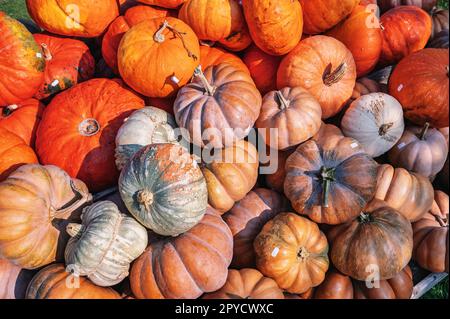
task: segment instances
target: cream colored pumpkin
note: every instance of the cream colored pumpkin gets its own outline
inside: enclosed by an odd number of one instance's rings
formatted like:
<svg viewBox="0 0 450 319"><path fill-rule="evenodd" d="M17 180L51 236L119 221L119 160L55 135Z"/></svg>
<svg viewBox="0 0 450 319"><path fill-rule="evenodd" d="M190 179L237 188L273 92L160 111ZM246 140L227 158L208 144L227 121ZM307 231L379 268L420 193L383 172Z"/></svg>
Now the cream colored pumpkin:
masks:
<svg viewBox="0 0 450 319"><path fill-rule="evenodd" d="M139 150L145 146L158 143L176 143L176 135L174 130L177 126L173 116L158 108L150 106L136 111L129 117L125 121L119 130L116 139L116 150L115 154L116 160L116 165L119 170L123 168L129 159Z"/></svg>
<svg viewBox="0 0 450 319"><path fill-rule="evenodd" d="M119 210L115 203L108 201L98 202L84 209L81 218L83 224L70 223L66 229L68 234L72 237L66 246L65 255L66 264L71 266L76 273L81 276L86 276L95 284L101 286L112 286L119 283L128 276L130 263L141 255L144 251L147 245L148 239L146 229L134 219L123 214Z"/></svg>
<svg viewBox="0 0 450 319"><path fill-rule="evenodd" d="M341 128L345 136L351 137L357 140L369 155L373 157L378 157L390 150L401 137L404 130L404 123L402 106L397 100L389 95L382 93L371 93L360 97L354 101L346 111L341 123Z"/></svg>

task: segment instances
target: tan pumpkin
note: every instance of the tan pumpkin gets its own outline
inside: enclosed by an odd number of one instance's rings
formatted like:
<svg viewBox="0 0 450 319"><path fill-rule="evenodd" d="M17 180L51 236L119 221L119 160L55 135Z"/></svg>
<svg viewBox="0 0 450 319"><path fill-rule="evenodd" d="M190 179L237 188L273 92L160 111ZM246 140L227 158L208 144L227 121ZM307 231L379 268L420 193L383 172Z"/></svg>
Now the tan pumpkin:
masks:
<svg viewBox="0 0 450 319"><path fill-rule="evenodd" d="M436 9L431 12L432 19L432 28L431 39L435 39L438 34L443 31L448 30L449 30L449 10L447 9Z"/></svg>
<svg viewBox="0 0 450 319"><path fill-rule="evenodd" d="M292 153L296 149L291 149L284 151L279 151L271 149L268 149L267 163L265 165L261 165L262 169L266 169L271 170L265 174L265 181L267 187L276 191L283 194L284 190L284 183L286 175L285 164L287 159Z"/></svg>
<svg viewBox="0 0 450 319"><path fill-rule="evenodd" d="M0 258L0 299L24 299L27 287L33 276L33 272L31 271L25 270L6 259Z"/></svg>
<svg viewBox="0 0 450 319"><path fill-rule="evenodd" d="M351 100L355 100L360 97L367 94L374 93L387 93L387 89L386 86L376 81L366 77L362 77L364 78L359 78L356 82L351 99Z"/></svg>

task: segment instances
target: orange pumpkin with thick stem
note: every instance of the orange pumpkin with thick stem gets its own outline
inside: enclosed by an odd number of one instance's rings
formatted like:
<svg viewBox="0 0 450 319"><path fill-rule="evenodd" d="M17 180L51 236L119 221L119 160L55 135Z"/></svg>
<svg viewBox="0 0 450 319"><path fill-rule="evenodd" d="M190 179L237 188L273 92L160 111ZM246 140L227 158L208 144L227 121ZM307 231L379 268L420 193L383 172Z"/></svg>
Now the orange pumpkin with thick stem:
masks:
<svg viewBox="0 0 450 319"><path fill-rule="evenodd" d="M108 26L119 14L118 4L116 0L103 0L97 1L75 0L26 0L28 12L34 21L42 28L49 32L60 35L91 38L100 36L105 31Z"/></svg>
<svg viewBox="0 0 450 319"><path fill-rule="evenodd" d="M27 287L33 276L33 272L31 271L25 270L5 259L0 258L0 299L24 299Z"/></svg>
<svg viewBox="0 0 450 319"><path fill-rule="evenodd" d="M249 71L247 67L241 59L237 56L224 50L219 48L206 46L202 45L200 48L200 62L201 66L204 70L210 66L217 65L221 63L226 63L231 65L244 72L249 73Z"/></svg>
<svg viewBox="0 0 450 319"><path fill-rule="evenodd" d="M137 0L138 2L146 4L159 6L165 8L176 8L178 7L185 2L187 1L185 0Z"/></svg>

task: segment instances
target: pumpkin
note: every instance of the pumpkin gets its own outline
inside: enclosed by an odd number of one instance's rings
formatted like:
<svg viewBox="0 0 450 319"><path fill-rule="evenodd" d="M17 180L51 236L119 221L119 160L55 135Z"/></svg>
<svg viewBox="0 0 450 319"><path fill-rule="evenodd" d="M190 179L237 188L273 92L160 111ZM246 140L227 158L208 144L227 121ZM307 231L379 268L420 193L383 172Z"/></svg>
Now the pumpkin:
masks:
<svg viewBox="0 0 450 319"><path fill-rule="evenodd" d="M339 41L333 38L319 35L302 40L295 49L290 52L282 61L279 67L277 75L277 85L278 89L285 87L293 87L300 86L308 90L318 101L322 107L322 118L326 119L335 115L340 111L352 94L356 79L356 66L351 52Z"/></svg>
<svg viewBox="0 0 450 319"><path fill-rule="evenodd" d="M175 132L176 124L174 118L166 112L157 108L149 106L136 111L130 115L120 128L116 136L116 146L115 155L117 168L121 170L136 152L145 146L152 144L163 143L177 143L177 137Z"/></svg>
<svg viewBox="0 0 450 319"><path fill-rule="evenodd" d="M254 241L257 268L266 276L273 278L277 283L279 287L290 293L300 294L305 292L311 288L319 285L324 279L329 266L328 253L328 244L325 236L314 222L293 213L281 213L265 224L263 228Z"/></svg>
<svg viewBox="0 0 450 319"><path fill-rule="evenodd" d="M202 298L207 299L285 299L282 291L274 280L265 276L255 269L247 268L241 270L229 269L227 280L224 286L219 290L215 292L207 294Z"/></svg>
<svg viewBox="0 0 450 319"><path fill-rule="evenodd" d="M215 150L214 154L210 157L203 155L202 172L205 178L208 190L208 200L210 205L222 214L232 208L235 203L244 198L251 189L255 186L258 176L258 171L259 163L257 150L253 144L243 141L238 141L232 146L219 150Z"/></svg>
<svg viewBox="0 0 450 319"><path fill-rule="evenodd" d="M429 124L425 124L423 128L413 126L407 127L403 135L394 148L389 153L389 160L395 167L402 167L412 172L415 172L427 177L432 178L443 169L448 153L448 144L443 134L439 131L435 129L429 129Z"/></svg>
<svg viewBox="0 0 450 319"><path fill-rule="evenodd" d="M383 93L371 93L360 97L353 102L346 111L341 123L341 127L344 135L356 139L370 156L377 157L389 151L402 136L404 129L404 123L402 106L395 98Z"/></svg>
<svg viewBox="0 0 450 319"><path fill-rule="evenodd" d="M91 79L57 95L47 107L44 112L37 132L36 147L41 163L56 165L66 171L70 176L79 178L85 182L92 191L98 191L115 184L119 174L115 166L114 158L115 140L116 135L125 118L135 110L143 107L144 103L140 98L130 91L124 88L116 81L104 79Z"/></svg>
<svg viewBox="0 0 450 319"><path fill-rule="evenodd" d="M286 177L284 184L284 190L294 209L300 214L306 215L315 222L329 224L341 224L358 216L364 206L373 198L376 184L377 164L363 150L355 139L330 134L327 138L320 139L320 141L311 140L301 144L287 160L285 165Z"/></svg>
<svg viewBox="0 0 450 319"><path fill-rule="evenodd" d="M413 234L411 224L405 217L385 202L375 199L366 206L361 214L355 219L347 223L337 226L332 230L333 234L331 237L331 252L330 257L335 267L341 272L357 280L364 281L375 274L379 280L384 280L393 278L408 264L411 258L413 245Z"/></svg>
<svg viewBox="0 0 450 319"><path fill-rule="evenodd" d="M302 7L298 1L284 0L273 1L267 0L246 0L242 2L245 17L250 33L251 37L257 46L263 51L271 55L284 55L291 51L297 45L301 38L303 30L303 16Z"/></svg>
<svg viewBox="0 0 450 319"><path fill-rule="evenodd" d="M35 99L29 99L16 104L10 105L0 109L0 127L10 131L23 139L26 143L32 147L34 147L37 128L41 118L44 107L45 106Z"/></svg>
<svg viewBox="0 0 450 319"><path fill-rule="evenodd" d="M134 26L126 32L121 41L118 51L118 66L120 74L126 83L132 88L143 95L151 97L166 97L175 94L177 90L188 82L199 63L200 51L197 37L190 27L182 21L175 18L167 17L147 20Z"/></svg>
<svg viewBox="0 0 450 319"><path fill-rule="evenodd" d="M95 62L93 57L90 52L89 48L81 41L73 39L64 38L42 34L35 34L34 37L37 43L41 45L46 63L44 82L35 96L38 99L43 99L73 86L80 82L86 81L94 76Z"/></svg>
<svg viewBox="0 0 450 319"><path fill-rule="evenodd" d="M431 39L435 39L439 33L446 30L448 31L449 29L449 11L447 8L446 10L442 9L435 9L437 10L433 10L431 15L432 17L432 28Z"/></svg>
<svg viewBox="0 0 450 319"><path fill-rule="evenodd" d="M359 98L364 95L366 95L372 93L387 93L387 89L380 83L371 79L366 77L362 77L357 80L355 85L351 99L351 101L353 101Z"/></svg>
<svg viewBox="0 0 450 319"><path fill-rule="evenodd" d="M76 223L71 223L67 225L66 230L71 237L67 244L65 251L65 258L66 264L71 265L77 272L78 276L86 276L95 284L99 286L112 286L117 284L123 280L128 274L130 263L141 255L147 247L147 232L145 228L139 224L136 220L121 213L115 203L108 201L102 201L85 208L81 216L82 224Z"/></svg>
<svg viewBox="0 0 450 319"><path fill-rule="evenodd" d="M304 26L304 32L308 34L318 34L330 29L351 14L354 8L359 4L360 0L317 0L313 1L307 0L299 0L303 10Z"/></svg>
<svg viewBox="0 0 450 319"><path fill-rule="evenodd" d="M253 42L244 16L243 10L241 6L241 1L232 0L232 2L236 2L239 4L237 6L233 5L231 7L233 11L231 13L232 18L231 25L231 30L229 35L222 39L218 40L219 45L231 51L241 51L245 49L250 46Z"/></svg>
<svg viewBox="0 0 450 319"><path fill-rule="evenodd" d="M304 299L309 300L307 299L312 299L314 294L314 288L310 288L310 289L305 292L306 293L298 294L292 294L285 292L284 293L285 299L287 299L292 300L292 299L296 300L300 299Z"/></svg>
<svg viewBox="0 0 450 319"><path fill-rule="evenodd" d="M416 6L426 11L431 11L436 5L438 1L436 0L378 0L378 5L380 8L381 12L384 12L389 10L395 7L400 6L408 5L412 6Z"/></svg>
<svg viewBox="0 0 450 319"><path fill-rule="evenodd" d="M448 49L449 47L449 30L442 30L441 32L437 33L433 39L431 40L430 41L427 46L429 48L437 48Z"/></svg>
<svg viewBox="0 0 450 319"><path fill-rule="evenodd" d="M19 167L25 164L38 163L38 160L35 153L31 147L21 138L15 134L4 128L0 126L0 182L4 180L15 170Z"/></svg>
<svg viewBox="0 0 450 319"><path fill-rule="evenodd" d="M37 44L32 35L21 23L11 18L4 13L0 11L0 32L1 36L0 45L0 50L2 53L0 56L0 71L2 75L0 79L0 107L16 104L24 100L31 98L38 90L44 80L45 61L40 46Z"/></svg>
<svg viewBox="0 0 450 319"><path fill-rule="evenodd" d="M286 174L285 168L285 164L287 159L292 153L296 149L292 149L284 151L280 151L269 149L268 152L267 165L261 166L265 169L270 169L270 172L265 174L265 183L267 187L276 191L283 194L284 190L284 182Z"/></svg>
<svg viewBox="0 0 450 319"><path fill-rule="evenodd" d="M92 199L85 184L81 180L71 179L67 173L55 166L44 166L32 164L22 166L12 173L9 178L0 184L0 255L23 268L28 269L33 269L41 267L55 261L62 261L64 250L68 237L65 233L65 227L69 222L78 221L81 213L80 208ZM19 200L11 200L15 198Z"/></svg>
<svg viewBox="0 0 450 319"><path fill-rule="evenodd" d="M165 8L176 8L178 7L186 1L187 0L137 0L138 2L146 4L159 6Z"/></svg>
<svg viewBox="0 0 450 319"><path fill-rule="evenodd" d="M254 81L256 86L260 92L264 95L271 91L276 90L276 76L279 65L281 61L281 57L277 56L269 55L260 49L255 45L253 45L244 52L243 61L249 69L251 76Z"/></svg>
<svg viewBox="0 0 450 319"><path fill-rule="evenodd" d="M423 49L426 45L430 37L432 25L431 17L423 10L415 6L400 6L390 10L381 16L383 42L380 63L383 65L395 64L410 54Z"/></svg>
<svg viewBox="0 0 450 319"><path fill-rule="evenodd" d="M80 277L70 271L74 269L69 266L66 269L63 264L52 264L39 271L33 278L28 287L26 294L26 299L120 299L120 295L111 288L99 287L94 284L84 277Z"/></svg>
<svg viewBox="0 0 450 319"><path fill-rule="evenodd" d="M176 237L167 238L149 235L149 245L144 253L133 263L130 276L131 287L134 295L139 299L154 299L159 298L182 299L194 299L206 292L213 292L223 287L226 282L229 265L231 261L233 252L233 244L231 232L226 224L215 210L208 207L202 221L187 232Z"/></svg>
<svg viewBox="0 0 450 319"><path fill-rule="evenodd" d="M392 74L389 81L389 94L396 98L402 105L404 110L404 114L407 119L420 126L428 122L433 127L440 128L449 126L449 80L448 73L449 49L425 49L407 57L400 62L395 69Z"/></svg>
<svg viewBox="0 0 450 319"><path fill-rule="evenodd" d="M288 204L286 200L282 195L270 190L262 188L257 188L247 194L243 199L236 203L230 211L223 215L224 220L230 228L233 238L234 245L233 248L233 258L231 266L238 269L249 267L255 267L255 253L253 249L253 241L267 222L281 212L288 208Z"/></svg>
<svg viewBox="0 0 450 319"><path fill-rule="evenodd" d="M241 59L235 55L224 50L219 48L202 45L200 48L200 62L203 69L205 69L211 66L217 65L222 63L226 63L235 67L236 68L249 74L249 71L247 67Z"/></svg>
<svg viewBox="0 0 450 319"><path fill-rule="evenodd" d="M196 68L193 81L180 90L174 104L175 119L179 126L189 132L189 141L198 146L214 148L222 148L246 137L259 116L262 100L261 96L250 76L246 73L227 63L222 63L218 65L208 67L203 74L201 68Z"/></svg>
<svg viewBox="0 0 450 319"><path fill-rule="evenodd" d="M423 268L433 272L449 272L449 236L448 232L449 224L449 199L448 195L440 191L435 191L433 204L430 210L419 220L413 224L414 242L413 259Z"/></svg>
<svg viewBox="0 0 450 319"><path fill-rule="evenodd" d="M124 35L130 28L139 23L148 20L156 18L163 18L169 15L168 10L147 6L139 5L128 9L123 16L119 16L111 23L103 37L101 49L102 49L102 55L107 65L113 70L115 74L119 74L117 62L117 54L120 43Z"/></svg>
<svg viewBox="0 0 450 319"><path fill-rule="evenodd" d="M313 140L317 141L317 143L321 144L325 144L328 140L329 139L334 137L335 136L340 137L344 137L344 136L340 128L332 124L328 124L323 122L317 134L312 137Z"/></svg>
<svg viewBox="0 0 450 319"><path fill-rule="evenodd" d="M129 211L140 223L158 234L166 236L176 236L187 231L193 227L203 218L207 205L207 185L198 164L187 151L177 144L152 144L141 149L135 154L122 170L119 181L119 189L121 197Z"/></svg>
<svg viewBox="0 0 450 319"><path fill-rule="evenodd" d="M5 259L0 258L0 299L24 299L27 287L33 276L33 272L22 269L9 261Z"/></svg>
<svg viewBox="0 0 450 319"><path fill-rule="evenodd" d="M27 0L26 2L29 14L36 24L47 31L59 35L91 38L100 36L108 26L119 14L118 4L116 0L103 0L92 2L93 1L77 0L64 1L54 0Z"/></svg>

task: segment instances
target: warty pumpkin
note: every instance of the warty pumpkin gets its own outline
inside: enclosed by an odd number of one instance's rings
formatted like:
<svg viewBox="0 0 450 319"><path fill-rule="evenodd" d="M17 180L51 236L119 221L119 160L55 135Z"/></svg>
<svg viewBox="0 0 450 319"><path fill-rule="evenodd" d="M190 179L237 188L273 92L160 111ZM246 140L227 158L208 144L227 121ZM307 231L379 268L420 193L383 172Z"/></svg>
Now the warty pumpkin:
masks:
<svg viewBox="0 0 450 319"><path fill-rule="evenodd" d="M91 38L100 36L105 31L108 26L119 14L119 10L117 0L101 0L97 1L73 0L26 0L28 12L33 20L42 28L49 32L60 35Z"/></svg>
<svg viewBox="0 0 450 319"><path fill-rule="evenodd" d="M335 115L340 111L352 94L356 79L356 67L354 59L351 53L342 42L330 37L320 35L304 39L288 55L284 57L279 67L277 74L277 85L278 89L285 87L293 87L300 86L308 90L318 101L322 107L322 118L326 119Z"/></svg>
<svg viewBox="0 0 450 319"><path fill-rule="evenodd" d="M24 299L27 287L33 276L33 272L26 270L20 268L19 266L15 265L6 259L0 258L0 299Z"/></svg>
<svg viewBox="0 0 450 319"><path fill-rule="evenodd" d="M428 122L433 127L440 128L449 126L449 63L449 49L425 49L412 54L402 60L397 66L393 72L389 80L389 94L396 98L402 105L404 110L404 114L407 119L420 126Z"/></svg>
<svg viewBox="0 0 450 319"><path fill-rule="evenodd" d="M173 144L152 144L141 149L135 154L122 170L119 181L119 190L121 197L129 211L140 223L158 234L166 236L176 236L187 231L196 225L202 218L207 207L207 184L197 163L188 152L179 145Z"/></svg>
<svg viewBox="0 0 450 319"><path fill-rule="evenodd" d="M432 40L436 38L439 33L446 30L448 31L449 29L449 11L447 8L446 10L442 9L435 9L437 10L433 10L431 14L432 18L432 29L431 38Z"/></svg>
<svg viewBox="0 0 450 319"><path fill-rule="evenodd" d="M237 56L222 49L216 47L212 47L204 45L200 46L200 61L202 69L206 69L210 66L218 65L222 63L226 63L233 66L238 69L243 71L249 74L249 70L242 60Z"/></svg>
<svg viewBox="0 0 450 319"><path fill-rule="evenodd" d="M41 49L34 39L31 33L19 22L0 11L0 34L2 35L0 41L0 50L2 53L0 56L0 72L2 75L0 79L0 107L11 105L33 97L43 82L44 78L45 60Z"/></svg>
<svg viewBox="0 0 450 319"><path fill-rule="evenodd" d="M174 104L175 119L179 126L189 132L190 141L197 146L216 148L221 148L231 145L237 141L245 138L249 133L260 113L262 98L253 81L248 74L227 63L220 64L208 67L203 73L200 67L196 69L193 81L180 90Z"/></svg>
<svg viewBox="0 0 450 319"><path fill-rule="evenodd" d="M214 209L208 207L204 216L200 223L185 233L175 237L159 237L149 234L149 245L144 253L133 263L130 276L131 287L134 295L139 299L159 299L163 298L180 299L194 299L206 292L212 292L218 290L226 283L228 269L233 253L233 240L229 228Z"/></svg>
<svg viewBox="0 0 450 319"><path fill-rule="evenodd" d="M245 17L250 33L251 37L256 45L263 51L271 55L283 55L288 53L297 45L301 38L303 30L303 16L302 7L298 1L284 0L271 1L267 0L243 0L242 3Z"/></svg>
<svg viewBox="0 0 450 319"><path fill-rule="evenodd" d="M133 93L122 86L120 82L106 79L91 79L57 95L45 109L37 132L36 147L41 163L56 165L65 170L70 176L79 178L85 182L92 191L99 191L115 184L118 178L119 173L116 168L114 159L115 139L117 133L125 118L131 114L134 110L142 108L144 104L143 100Z"/></svg>
<svg viewBox="0 0 450 319"><path fill-rule="evenodd" d="M110 287L101 287L97 286L84 277L80 277L70 271L74 270L70 266L66 269L63 264L52 264L39 271L33 278L28 287L26 294L26 299L120 299L120 295Z"/></svg>
<svg viewBox="0 0 450 319"><path fill-rule="evenodd" d="M190 27L181 20L170 17L147 20L134 26L126 32L121 41L118 51L118 66L120 74L126 83L132 88L143 95L151 97L166 97L175 94L177 90L189 81L199 63L200 52L198 38Z"/></svg>
<svg viewBox="0 0 450 319"><path fill-rule="evenodd" d="M328 253L328 244L325 236L314 222L293 213L281 213L265 224L263 228L254 241L254 246L256 257L256 263L257 267L264 275L274 279L277 283L279 287L290 293L300 294L305 292L311 288L319 285L324 279L329 266Z"/></svg>
<svg viewBox="0 0 450 319"><path fill-rule="evenodd" d="M426 11L430 11L436 6L437 2L437 0L378 0L378 5L381 11L381 12L385 12L395 7L408 5L411 6L416 6Z"/></svg>
<svg viewBox="0 0 450 319"><path fill-rule="evenodd" d="M138 2L146 4L159 6L165 8L176 8L178 7L185 2L187 1L185 0L137 0Z"/></svg>
<svg viewBox="0 0 450 319"><path fill-rule="evenodd" d="M65 227L69 222L78 221L81 213L81 207L92 200L87 188L82 181L70 178L68 174L56 166L43 166L30 163L19 168L0 184L0 255L25 269L35 269L63 259L64 250L68 237L65 232Z"/></svg>

